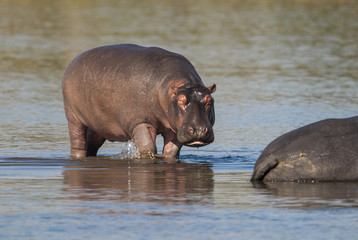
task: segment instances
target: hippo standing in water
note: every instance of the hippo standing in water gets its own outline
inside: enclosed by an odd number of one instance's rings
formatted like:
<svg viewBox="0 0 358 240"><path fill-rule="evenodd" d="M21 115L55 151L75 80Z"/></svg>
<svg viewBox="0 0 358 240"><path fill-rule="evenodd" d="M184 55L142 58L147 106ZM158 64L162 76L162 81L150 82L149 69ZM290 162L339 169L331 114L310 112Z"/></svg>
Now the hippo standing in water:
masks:
<svg viewBox="0 0 358 240"><path fill-rule="evenodd" d="M205 87L194 67L184 56L154 47L144 47L128 44L120 44L91 49L77 56L66 69L62 83L65 110L68 123L71 146L71 157L77 157L96 156L98 150L106 140L123 142L133 139L138 153L142 156L151 156L157 152L155 141L158 134L162 135L164 139L163 156L167 159L177 159L182 145L194 147L204 146L214 141L213 125L215 120L214 107L214 100L211 95L216 89L215 83L209 87Z"/></svg>
<svg viewBox="0 0 358 240"><path fill-rule="evenodd" d="M285 134L272 141L264 150L256 162L251 180L268 182L271 181L358 181L358 117L354 117L343 119L327 119L307 125Z"/></svg>

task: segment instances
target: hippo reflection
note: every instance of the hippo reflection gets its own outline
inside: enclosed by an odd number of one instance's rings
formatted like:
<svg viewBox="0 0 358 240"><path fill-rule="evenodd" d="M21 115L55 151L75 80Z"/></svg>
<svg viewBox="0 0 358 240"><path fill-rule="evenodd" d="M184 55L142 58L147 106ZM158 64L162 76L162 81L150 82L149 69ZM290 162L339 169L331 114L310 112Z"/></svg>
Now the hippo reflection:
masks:
<svg viewBox="0 0 358 240"><path fill-rule="evenodd" d="M287 208L304 209L335 207L351 207L358 208L358 182L330 182L308 183L284 182L253 182L254 187L267 194L274 196L271 205L282 208L283 207ZM266 201L270 201L270 199L266 199Z"/></svg>
<svg viewBox="0 0 358 240"><path fill-rule="evenodd" d="M198 164L181 163L177 164L167 164L135 163L125 160L101 160L100 163L96 160L80 161L63 171L64 179L68 191L75 193L76 198L87 200L96 200L100 199L125 201L148 202L177 202L175 203L196 201L203 202L212 202L213 180L213 172L209 166Z"/></svg>

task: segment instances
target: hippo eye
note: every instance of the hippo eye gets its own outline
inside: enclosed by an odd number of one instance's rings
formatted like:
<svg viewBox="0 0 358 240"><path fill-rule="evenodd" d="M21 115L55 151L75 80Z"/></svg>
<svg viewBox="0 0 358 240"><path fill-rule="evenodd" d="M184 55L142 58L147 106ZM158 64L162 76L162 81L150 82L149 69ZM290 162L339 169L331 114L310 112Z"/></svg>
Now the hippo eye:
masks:
<svg viewBox="0 0 358 240"><path fill-rule="evenodd" d="M178 105L181 110L185 110L187 102L187 99L185 95L181 94L180 94L177 99Z"/></svg>

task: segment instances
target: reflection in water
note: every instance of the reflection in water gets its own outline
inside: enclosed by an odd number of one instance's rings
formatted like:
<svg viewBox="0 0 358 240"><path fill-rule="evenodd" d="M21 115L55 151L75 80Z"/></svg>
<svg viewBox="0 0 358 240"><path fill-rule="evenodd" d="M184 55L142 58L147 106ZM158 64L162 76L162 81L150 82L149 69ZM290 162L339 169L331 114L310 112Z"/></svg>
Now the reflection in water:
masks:
<svg viewBox="0 0 358 240"><path fill-rule="evenodd" d="M272 182L268 183L255 183L253 184L255 188L262 190L267 194L274 198L268 199L269 203L273 199L272 206L279 208L292 208L305 209L331 207L351 207L358 208L358 183L354 182L329 182L307 183Z"/></svg>
<svg viewBox="0 0 358 240"><path fill-rule="evenodd" d="M68 192L72 193L73 198L84 200L94 200L132 202L165 202L180 203L199 202L203 204L212 203L213 179L213 172L209 166L198 164L189 164L185 163L175 164L136 163L131 160L118 160L90 159L92 160L81 161L67 168L63 171L65 187Z"/></svg>

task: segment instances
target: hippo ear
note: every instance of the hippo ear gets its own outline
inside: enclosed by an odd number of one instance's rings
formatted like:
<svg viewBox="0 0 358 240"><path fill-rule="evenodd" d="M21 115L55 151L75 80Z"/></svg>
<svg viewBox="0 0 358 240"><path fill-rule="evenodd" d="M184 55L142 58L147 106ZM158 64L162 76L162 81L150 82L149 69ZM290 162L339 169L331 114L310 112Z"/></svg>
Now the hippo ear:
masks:
<svg viewBox="0 0 358 240"><path fill-rule="evenodd" d="M216 84L211 85L209 88L208 86L208 90L211 92L209 93L214 93L216 90Z"/></svg>

